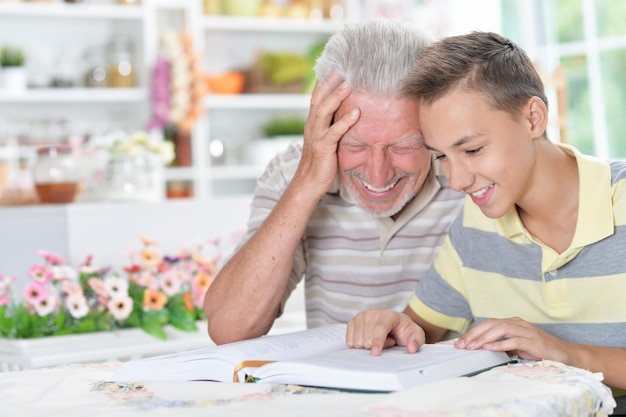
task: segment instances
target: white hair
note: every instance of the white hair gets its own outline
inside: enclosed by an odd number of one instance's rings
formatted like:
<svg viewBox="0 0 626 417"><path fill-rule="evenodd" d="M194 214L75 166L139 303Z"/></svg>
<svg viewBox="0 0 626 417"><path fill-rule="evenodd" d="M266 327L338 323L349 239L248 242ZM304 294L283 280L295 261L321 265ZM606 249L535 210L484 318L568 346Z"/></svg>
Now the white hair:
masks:
<svg viewBox="0 0 626 417"><path fill-rule="evenodd" d="M333 35L327 43L322 54L316 61L315 70L318 81L322 81L334 71L338 72L348 83L353 90L358 90L382 96L399 96L402 85L402 81L412 68L423 48L433 42L432 38L424 33L413 23L406 21L379 18L369 20L347 23L342 30Z"/></svg>

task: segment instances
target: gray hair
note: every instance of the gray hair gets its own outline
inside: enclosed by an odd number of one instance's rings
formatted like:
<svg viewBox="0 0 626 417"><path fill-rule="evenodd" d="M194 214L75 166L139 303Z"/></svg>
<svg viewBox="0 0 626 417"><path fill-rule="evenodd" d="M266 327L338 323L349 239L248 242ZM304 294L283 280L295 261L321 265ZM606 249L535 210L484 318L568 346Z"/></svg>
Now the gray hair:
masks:
<svg viewBox="0 0 626 417"><path fill-rule="evenodd" d="M423 48L433 42L431 37L419 30L415 24L404 21L383 18L347 23L342 30L333 35L327 43L322 54L316 61L315 70L318 81L322 81L334 71L338 72L348 83L353 90L360 90L380 96L397 96L400 92L403 78L410 72Z"/></svg>

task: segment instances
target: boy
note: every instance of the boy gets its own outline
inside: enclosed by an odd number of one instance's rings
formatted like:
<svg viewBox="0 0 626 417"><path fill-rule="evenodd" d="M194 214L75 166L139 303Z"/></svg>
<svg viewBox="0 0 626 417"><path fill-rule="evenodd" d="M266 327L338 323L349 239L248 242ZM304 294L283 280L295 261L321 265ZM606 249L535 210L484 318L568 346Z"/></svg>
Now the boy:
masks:
<svg viewBox="0 0 626 417"><path fill-rule="evenodd" d="M447 329L464 333L455 343L456 348L506 351L525 359L549 359L604 374L604 382L613 388L626 389L626 196L626 162L605 162L583 155L571 146L552 143L546 136L548 109L542 83L529 58L516 44L494 33L477 32L441 40L424 50L404 86L408 97L420 97L419 122L426 146L440 162L452 188L467 193L465 203L432 267L423 275L404 314L385 310L371 310L360 313L348 324L347 345L368 348L375 356L384 348L399 343L414 353L422 343L439 341Z"/></svg>

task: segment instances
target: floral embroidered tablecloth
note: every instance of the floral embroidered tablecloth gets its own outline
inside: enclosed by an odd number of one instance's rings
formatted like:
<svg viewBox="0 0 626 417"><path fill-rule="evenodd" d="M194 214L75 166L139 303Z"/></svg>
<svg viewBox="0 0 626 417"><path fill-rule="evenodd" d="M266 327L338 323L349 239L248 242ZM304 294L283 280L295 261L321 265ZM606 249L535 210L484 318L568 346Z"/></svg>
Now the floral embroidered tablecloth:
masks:
<svg viewBox="0 0 626 417"><path fill-rule="evenodd" d="M445 417L590 416L604 417L612 412L614 403L610 390L601 381L601 375L547 361L533 363L509 365L497 368L471 378L455 378L389 394L352 393L304 387L261 384L198 382L153 382L115 383L108 380L121 363L115 362L64 366L33 370L0 373L0 413L3 417L98 416L130 417L143 416L232 416L279 417L283 416L414 417L436 416Z"/></svg>

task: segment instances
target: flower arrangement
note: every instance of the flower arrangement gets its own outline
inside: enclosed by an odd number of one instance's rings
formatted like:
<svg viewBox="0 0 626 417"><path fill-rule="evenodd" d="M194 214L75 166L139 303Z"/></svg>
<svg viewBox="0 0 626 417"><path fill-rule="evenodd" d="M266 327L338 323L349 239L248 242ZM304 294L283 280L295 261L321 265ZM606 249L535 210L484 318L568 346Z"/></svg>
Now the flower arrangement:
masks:
<svg viewBox="0 0 626 417"><path fill-rule="evenodd" d="M168 324L182 331L197 331L196 321L204 318L203 303L204 295L217 271L218 256L208 260L203 254L208 245L201 245L194 251L184 250L176 256L161 256L156 249L156 242L142 237L143 246L140 250L129 253L131 264L123 268L123 273L114 272L109 268L98 268L93 265L91 256L75 269L59 256L46 251L38 251L45 263L34 263L28 272L31 280L24 289L22 302L12 295L15 277L0 274L0 336L10 338L30 338L111 330L120 328L139 327L149 334L159 339L166 340L166 334L163 327ZM213 248L217 247L219 240L208 242Z"/></svg>
<svg viewBox="0 0 626 417"><path fill-rule="evenodd" d="M174 145L171 141L157 140L152 139L145 131L140 131L130 134L117 133L108 138L109 144L108 148L112 155L129 155L136 156L145 153L151 154L158 157L161 162L165 165L171 164L175 157Z"/></svg>

